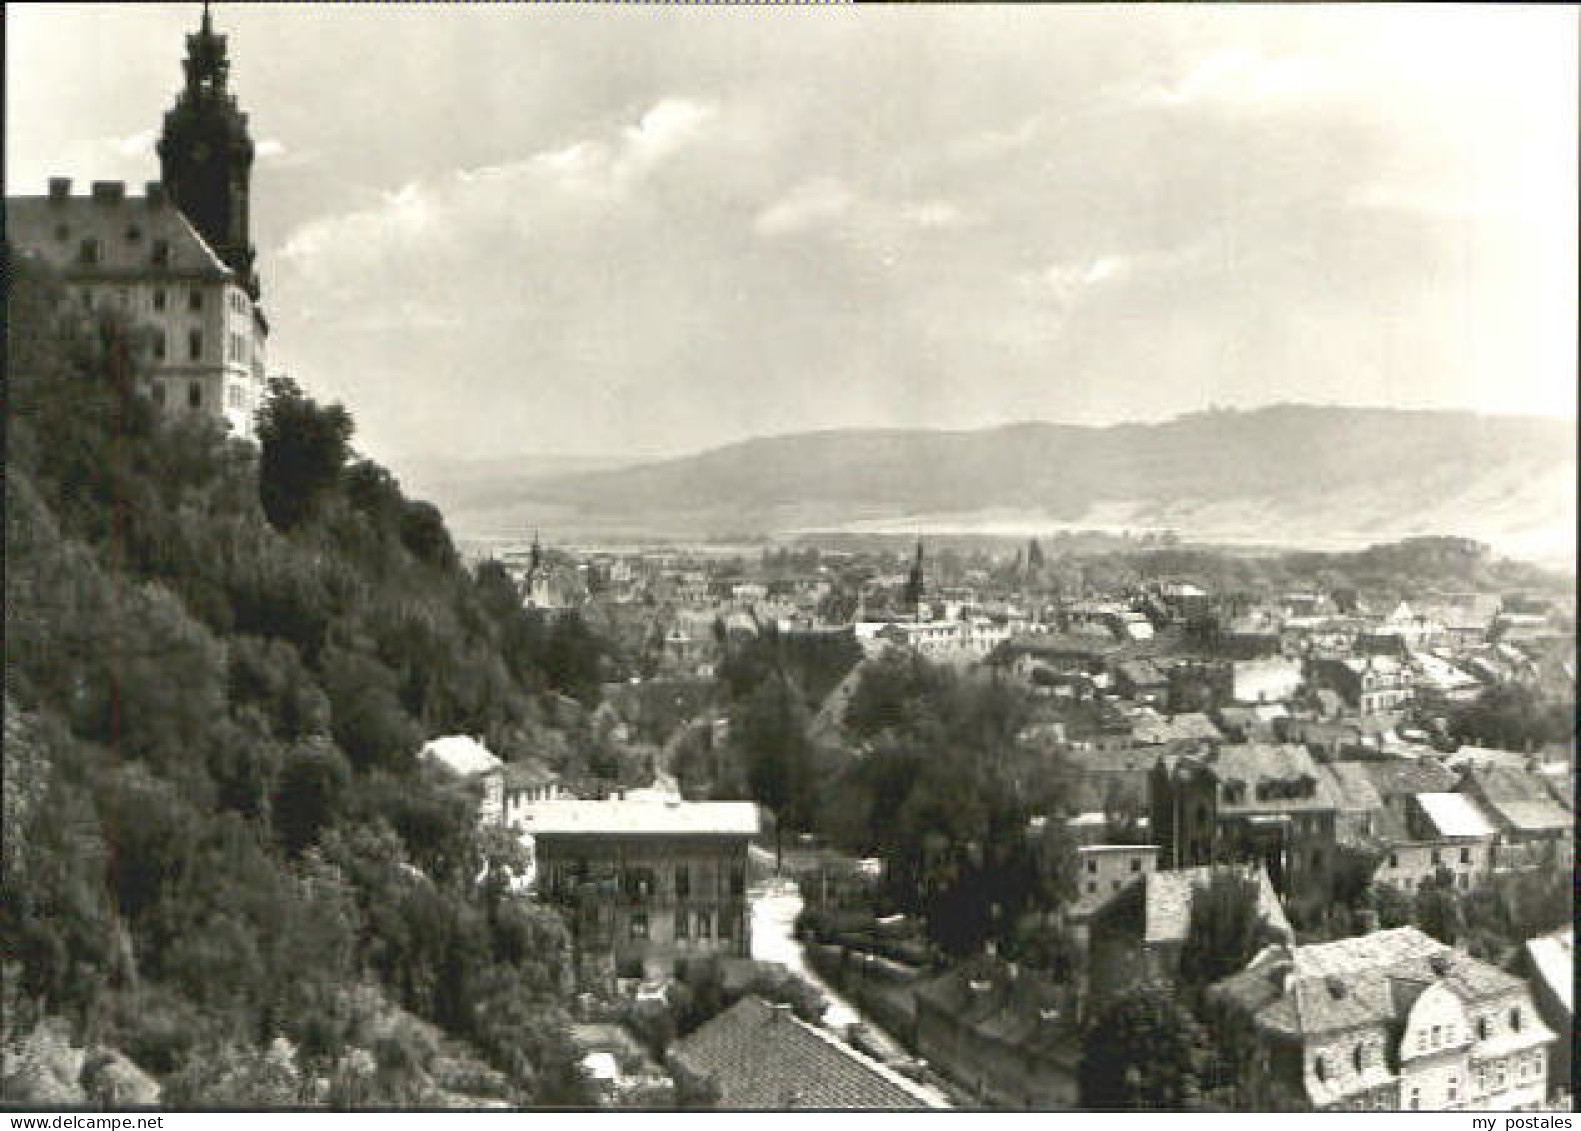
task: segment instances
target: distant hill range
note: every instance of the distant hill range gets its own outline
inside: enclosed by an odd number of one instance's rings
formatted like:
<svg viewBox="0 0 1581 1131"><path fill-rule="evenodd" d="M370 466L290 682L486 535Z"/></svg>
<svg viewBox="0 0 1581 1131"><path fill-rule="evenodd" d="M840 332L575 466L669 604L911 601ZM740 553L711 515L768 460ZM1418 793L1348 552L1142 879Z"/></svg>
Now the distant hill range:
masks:
<svg viewBox="0 0 1581 1131"><path fill-rule="evenodd" d="M463 534L494 535L539 525L559 538L600 534L686 537L805 532L1043 533L1061 529L1172 531L1192 540L1340 549L1420 534L1452 534L1486 541L1503 553L1553 564L1574 562L1577 442L1574 424L1552 419L1484 416L1468 413L1287 405L1247 411L1211 411L1160 423L1099 427L1030 423L972 431L842 430L753 439L689 456L614 468L508 474L450 481L436 500Z"/></svg>

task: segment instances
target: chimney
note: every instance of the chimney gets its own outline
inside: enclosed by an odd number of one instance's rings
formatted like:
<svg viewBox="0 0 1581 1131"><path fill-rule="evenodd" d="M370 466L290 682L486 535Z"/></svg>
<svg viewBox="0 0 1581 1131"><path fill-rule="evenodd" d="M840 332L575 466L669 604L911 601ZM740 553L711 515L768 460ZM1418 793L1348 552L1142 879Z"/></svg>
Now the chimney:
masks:
<svg viewBox="0 0 1581 1131"><path fill-rule="evenodd" d="M771 1021L777 1023L789 1020L793 1014L793 1008L790 1004L782 1002L773 1002L771 1005Z"/></svg>
<svg viewBox="0 0 1581 1131"><path fill-rule="evenodd" d="M165 185L160 181L151 181L145 183L145 193L147 208L152 209L162 208L166 201Z"/></svg>
<svg viewBox="0 0 1581 1131"><path fill-rule="evenodd" d="M123 181L93 181L91 187L91 192L93 200L98 203L117 203L124 199L125 185Z"/></svg>
<svg viewBox="0 0 1581 1131"><path fill-rule="evenodd" d="M48 192L51 202L60 203L69 198L72 182L70 177L50 177L48 183Z"/></svg>

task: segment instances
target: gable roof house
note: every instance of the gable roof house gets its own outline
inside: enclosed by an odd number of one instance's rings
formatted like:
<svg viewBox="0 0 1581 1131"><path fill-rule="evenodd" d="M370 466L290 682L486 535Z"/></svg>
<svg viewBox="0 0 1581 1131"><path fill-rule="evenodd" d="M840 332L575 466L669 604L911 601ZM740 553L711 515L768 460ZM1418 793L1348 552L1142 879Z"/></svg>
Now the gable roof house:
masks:
<svg viewBox="0 0 1581 1131"><path fill-rule="evenodd" d="M1098 907L1089 919L1088 983L1095 998L1104 999L1144 981L1172 979L1178 970L1181 953L1189 936L1192 908L1197 897L1209 888L1217 871L1228 871L1255 881L1257 889L1257 912L1268 943L1293 940L1294 932L1265 867L1260 864L1219 864L1145 873Z"/></svg>
<svg viewBox="0 0 1581 1131"><path fill-rule="evenodd" d="M1470 767L1464 773L1455 791L1467 795L1499 831L1499 844L1494 854L1494 870L1511 870L1548 867L1572 868L1574 863L1574 815L1557 802L1545 781L1537 774L1508 767Z"/></svg>
<svg viewBox="0 0 1581 1131"><path fill-rule="evenodd" d="M797 1108L902 1110L950 1107L943 1097L840 1041L835 1035L796 1017L789 1005L773 1004L749 995L676 1043L671 1052L671 1066L678 1076L697 1082L711 1081L718 1089L721 1108L758 1110Z"/></svg>
<svg viewBox="0 0 1581 1131"><path fill-rule="evenodd" d="M467 735L451 735L433 739L421 746L417 756L421 763L434 766L462 780L481 782L483 796L479 808L479 821L485 824L498 824L504 820L504 804L503 761L478 740Z"/></svg>
<svg viewBox="0 0 1581 1131"><path fill-rule="evenodd" d="M1450 948L1410 926L1315 945L1269 947L1242 971L1209 987L1209 1021L1240 1067L1241 1083L1253 1103L1277 1087L1317 1110L1533 1109L1546 1101L1548 1055L1557 1038L1541 1017L1525 981Z"/></svg>
<svg viewBox="0 0 1581 1131"><path fill-rule="evenodd" d="M1567 926L1556 931L1528 940L1515 957L1512 972L1526 979L1531 986L1537 1007L1547 1025L1558 1034L1574 1033L1573 1003L1575 970L1574 949L1574 926ZM1550 1054L1549 1079L1550 1092L1570 1092L1572 1087L1572 1067L1573 1049L1562 1039L1555 1044Z"/></svg>

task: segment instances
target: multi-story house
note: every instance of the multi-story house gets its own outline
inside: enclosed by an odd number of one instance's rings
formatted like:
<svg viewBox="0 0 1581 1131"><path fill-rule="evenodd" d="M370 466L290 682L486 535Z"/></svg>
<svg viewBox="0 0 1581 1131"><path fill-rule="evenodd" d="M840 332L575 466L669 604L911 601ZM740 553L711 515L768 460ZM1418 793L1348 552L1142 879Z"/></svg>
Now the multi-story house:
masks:
<svg viewBox="0 0 1581 1131"><path fill-rule="evenodd" d="M1205 753L1163 756L1149 776L1150 827L1167 868L1237 860L1262 861L1277 892L1288 898L1317 902L1327 899L1333 876L1341 802L1335 795L1331 777L1322 773L1306 749L1298 744L1256 744L1222 745Z"/></svg>
<svg viewBox="0 0 1581 1131"><path fill-rule="evenodd" d="M1151 844L1085 844L1077 847L1077 892L1075 900L1066 908L1066 914L1079 938L1085 934L1085 924L1094 911L1128 884L1155 871L1158 863L1158 847Z"/></svg>
<svg viewBox="0 0 1581 1131"><path fill-rule="evenodd" d="M759 833L759 809L751 802L689 802L669 800L560 800L532 802L516 808L513 823L532 852L535 886L542 897L568 908L577 946L578 965L584 979L603 982L615 976L667 977L684 958L706 954L746 957L750 952L750 920L746 895L748 843Z"/></svg>
<svg viewBox="0 0 1581 1131"><path fill-rule="evenodd" d="M1574 865L1574 815L1558 803L1547 785L1536 774L1507 767L1472 767L1465 772L1455 791L1468 797L1498 831L1498 844L1494 851L1493 868L1501 872L1537 868L1571 869Z"/></svg>
<svg viewBox="0 0 1581 1131"><path fill-rule="evenodd" d="M1410 669L1400 660L1389 656L1369 655L1339 659L1317 659L1312 661L1313 675L1318 684L1338 692L1349 705L1368 715L1396 710L1409 704L1413 695L1413 679Z"/></svg>
<svg viewBox="0 0 1581 1131"><path fill-rule="evenodd" d="M1404 822L1385 820L1379 830L1385 849L1373 878L1411 892L1445 874L1462 891L1476 887L1493 873L1498 831L1466 796L1451 792L1412 794Z"/></svg>
<svg viewBox="0 0 1581 1131"><path fill-rule="evenodd" d="M200 414L224 422L237 436L252 437L255 414L264 400L268 323L262 310L249 229L249 182L254 152L246 118L227 89L226 37L215 34L206 9L199 32L187 37L186 84L166 118L158 145L162 179L147 184L143 197L129 197L122 181L95 181L86 196L72 194L70 177L51 177L47 195L6 198L6 239L19 252L47 263L63 282L68 300L86 312L118 311L140 329L151 371L144 391L168 414Z"/></svg>
<svg viewBox="0 0 1581 1131"><path fill-rule="evenodd" d="M1540 1107L1546 1100L1548 1058L1558 1038L1541 1018L1527 982L1438 942L1411 926L1316 945L1270 947L1259 954L1245 970L1210 987L1208 1019L1240 1068L1240 1083L1250 1106L1259 1107L1276 1091L1316 1110L1526 1110Z"/></svg>

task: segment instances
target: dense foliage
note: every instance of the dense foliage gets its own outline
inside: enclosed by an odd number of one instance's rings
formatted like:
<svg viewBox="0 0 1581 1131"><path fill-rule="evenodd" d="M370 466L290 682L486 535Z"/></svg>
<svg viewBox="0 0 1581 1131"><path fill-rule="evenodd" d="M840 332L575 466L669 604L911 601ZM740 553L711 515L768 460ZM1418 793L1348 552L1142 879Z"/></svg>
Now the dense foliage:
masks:
<svg viewBox="0 0 1581 1131"><path fill-rule="evenodd" d="M502 576L465 572L433 507L406 499L389 473L351 452L351 415L278 382L261 417L260 448L226 437L206 419L160 419L142 394L138 335L117 317L68 311L54 282L27 261L12 261L7 348L5 862L0 928L6 990L7 1098L37 1097L43 1074L16 1048L44 1048L62 1023L76 1042L119 1050L162 1083L168 1104L437 1103L460 1091L517 1102L578 1103L584 1096L567 1031L568 938L559 917L508 892L500 879L514 846L477 828L475 796L415 759L426 736L455 732L482 735L508 756L542 723L537 698L549 685L553 636L525 618Z"/></svg>
<svg viewBox="0 0 1581 1131"><path fill-rule="evenodd" d="M1223 1103L1219 1056L1206 1029L1180 1001L1173 985L1141 984L1117 998L1095 1017L1084 1036L1078 1079L1082 1108L1089 1110L1189 1111L1216 1108Z"/></svg>

